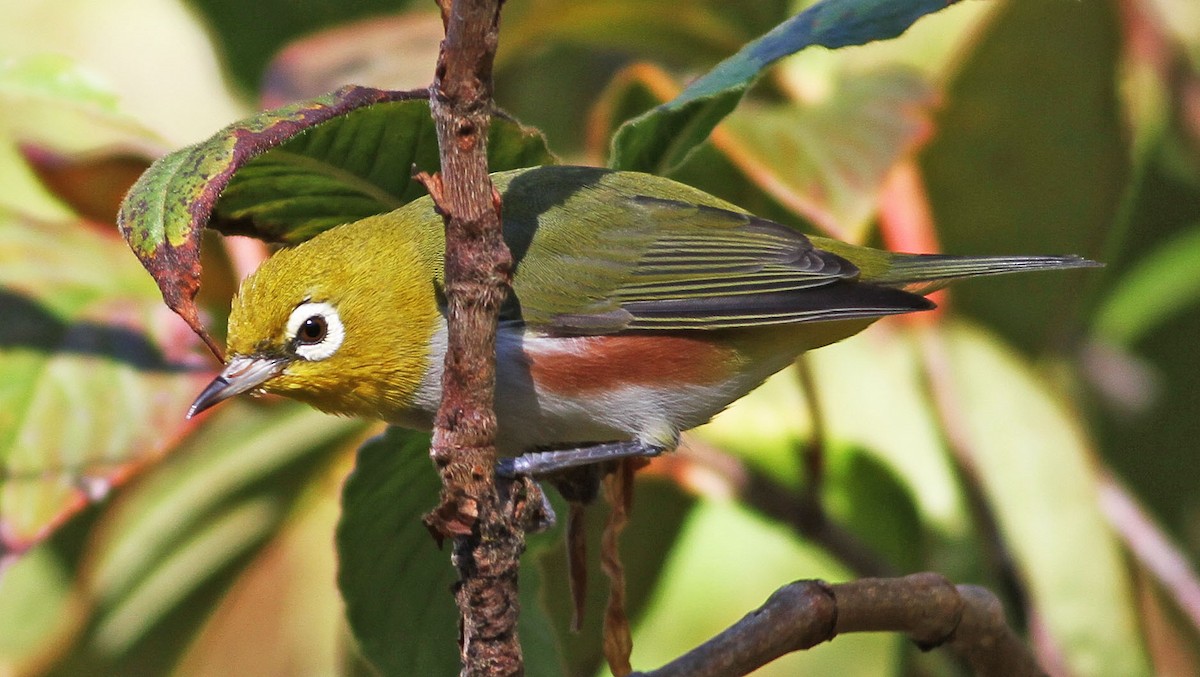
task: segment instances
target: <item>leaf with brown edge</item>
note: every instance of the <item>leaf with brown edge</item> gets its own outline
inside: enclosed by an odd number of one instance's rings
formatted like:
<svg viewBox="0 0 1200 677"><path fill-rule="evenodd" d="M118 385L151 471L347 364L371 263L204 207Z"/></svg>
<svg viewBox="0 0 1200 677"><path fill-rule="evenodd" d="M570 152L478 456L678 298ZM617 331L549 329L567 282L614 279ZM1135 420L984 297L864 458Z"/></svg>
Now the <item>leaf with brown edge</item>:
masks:
<svg viewBox="0 0 1200 677"><path fill-rule="evenodd" d="M182 316L219 356L219 352L200 321L194 300L200 284L199 237L204 225L225 233L295 244L331 227L397 208L425 193L423 187L411 179L413 169L435 173L438 169L437 144L424 91L395 91L349 86L327 95L268 111L226 127L208 140L162 157L139 179L124 200L117 220L124 237L158 283L167 305ZM540 134L507 118L496 117L488 144L492 171L552 163L554 159Z"/></svg>
<svg viewBox="0 0 1200 677"><path fill-rule="evenodd" d="M199 237L221 192L238 169L254 157L321 123L350 111L384 101L417 98L421 93L387 91L353 86L348 86L326 95L262 113L230 125L207 140L172 153L158 160L139 178L123 201L117 220L122 235L158 284L167 305L182 317L218 357L222 353L200 321L194 299L200 284Z"/></svg>

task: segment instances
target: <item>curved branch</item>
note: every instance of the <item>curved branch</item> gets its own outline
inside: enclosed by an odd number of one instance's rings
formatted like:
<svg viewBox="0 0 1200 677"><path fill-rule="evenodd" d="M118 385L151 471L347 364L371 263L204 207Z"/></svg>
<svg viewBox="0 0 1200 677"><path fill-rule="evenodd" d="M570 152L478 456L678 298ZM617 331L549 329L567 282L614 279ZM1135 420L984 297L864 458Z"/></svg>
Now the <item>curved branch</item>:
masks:
<svg viewBox="0 0 1200 677"><path fill-rule="evenodd" d="M945 646L962 657L980 677L1030 677L1044 675L1029 651L1007 625L998 599L984 588L967 585L955 586L939 574L921 573L900 578L859 580L835 585L813 580L797 581L775 591L763 605L709 641L659 669L634 675L638 677L727 677L746 674L790 652L806 649L848 632L889 631L905 633L924 650Z"/></svg>

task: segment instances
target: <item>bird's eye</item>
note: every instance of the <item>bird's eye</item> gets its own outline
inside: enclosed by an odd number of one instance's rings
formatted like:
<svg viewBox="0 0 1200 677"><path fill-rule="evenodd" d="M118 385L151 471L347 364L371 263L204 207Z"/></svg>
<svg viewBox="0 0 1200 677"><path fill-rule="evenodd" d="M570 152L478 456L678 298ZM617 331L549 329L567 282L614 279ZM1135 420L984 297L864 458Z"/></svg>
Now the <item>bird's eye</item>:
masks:
<svg viewBox="0 0 1200 677"><path fill-rule="evenodd" d="M320 315L315 315L306 319L301 325L296 335L296 340L301 344L305 344L310 345L319 343L325 339L328 327L326 319Z"/></svg>
<svg viewBox="0 0 1200 677"><path fill-rule="evenodd" d="M345 336L344 328L336 308L328 302L310 302L303 302L292 311L287 327L287 335L292 343L295 354L299 357L309 361L318 361L328 358L338 350Z"/></svg>

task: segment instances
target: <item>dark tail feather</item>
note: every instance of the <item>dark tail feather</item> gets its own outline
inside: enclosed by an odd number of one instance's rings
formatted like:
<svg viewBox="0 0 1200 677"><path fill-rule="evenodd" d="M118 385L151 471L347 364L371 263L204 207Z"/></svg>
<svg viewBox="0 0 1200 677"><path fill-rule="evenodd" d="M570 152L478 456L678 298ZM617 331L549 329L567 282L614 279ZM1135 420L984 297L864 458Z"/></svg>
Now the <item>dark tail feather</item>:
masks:
<svg viewBox="0 0 1200 677"><path fill-rule="evenodd" d="M900 288L913 293L926 294L941 288L956 280L973 277L1044 270L1103 267L1103 264L1078 256L963 256L936 254L895 254L891 260L887 272L870 280L874 284Z"/></svg>

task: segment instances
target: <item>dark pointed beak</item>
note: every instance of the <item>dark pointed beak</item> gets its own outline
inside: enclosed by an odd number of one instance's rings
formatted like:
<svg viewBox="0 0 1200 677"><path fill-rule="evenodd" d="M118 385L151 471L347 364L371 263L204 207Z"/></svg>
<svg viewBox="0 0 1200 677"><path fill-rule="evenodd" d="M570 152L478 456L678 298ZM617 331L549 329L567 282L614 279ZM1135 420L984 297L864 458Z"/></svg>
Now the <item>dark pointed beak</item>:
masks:
<svg viewBox="0 0 1200 677"><path fill-rule="evenodd" d="M255 389L282 371L289 360L282 358L250 357L233 357L222 372L200 393L191 406L187 414L189 419L220 402L239 394Z"/></svg>

